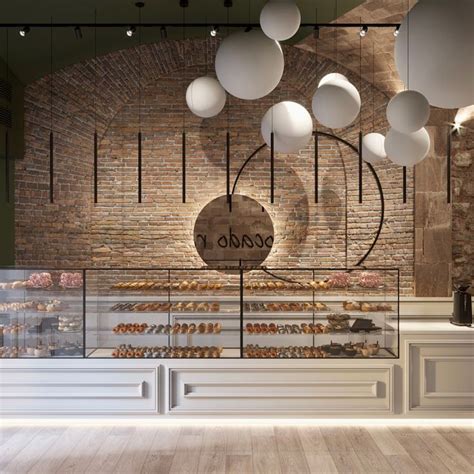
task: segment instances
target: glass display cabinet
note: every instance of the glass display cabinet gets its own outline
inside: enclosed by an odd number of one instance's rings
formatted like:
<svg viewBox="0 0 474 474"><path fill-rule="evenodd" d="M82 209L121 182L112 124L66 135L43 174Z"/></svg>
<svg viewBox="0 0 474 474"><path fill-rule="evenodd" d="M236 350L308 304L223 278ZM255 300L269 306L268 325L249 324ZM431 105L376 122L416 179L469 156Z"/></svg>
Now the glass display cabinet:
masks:
<svg viewBox="0 0 474 474"><path fill-rule="evenodd" d="M83 284L85 271L79 270L15 269L0 269L0 356L4 358L31 357L39 358L48 357L84 357L84 326L85 315L84 311L85 289Z"/></svg>
<svg viewBox="0 0 474 474"><path fill-rule="evenodd" d="M76 357L130 359L135 358L361 358L399 358L399 270L392 268L360 269L301 269L256 267L225 270L217 268L149 269L101 269L61 270L0 269L0 311L1 357Z"/></svg>

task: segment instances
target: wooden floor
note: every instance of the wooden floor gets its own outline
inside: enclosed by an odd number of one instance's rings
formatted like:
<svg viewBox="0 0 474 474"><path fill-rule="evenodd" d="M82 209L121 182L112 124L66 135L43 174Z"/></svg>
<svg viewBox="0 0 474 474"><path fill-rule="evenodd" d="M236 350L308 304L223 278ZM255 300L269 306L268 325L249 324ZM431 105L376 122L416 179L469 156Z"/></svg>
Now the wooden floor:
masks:
<svg viewBox="0 0 474 474"><path fill-rule="evenodd" d="M128 426L12 427L0 428L0 473L104 473L108 472L133 473L295 473L369 472L428 473L474 473L474 429L447 427L399 427L267 426L205 426L201 427L177 426L144 426L136 428Z"/></svg>

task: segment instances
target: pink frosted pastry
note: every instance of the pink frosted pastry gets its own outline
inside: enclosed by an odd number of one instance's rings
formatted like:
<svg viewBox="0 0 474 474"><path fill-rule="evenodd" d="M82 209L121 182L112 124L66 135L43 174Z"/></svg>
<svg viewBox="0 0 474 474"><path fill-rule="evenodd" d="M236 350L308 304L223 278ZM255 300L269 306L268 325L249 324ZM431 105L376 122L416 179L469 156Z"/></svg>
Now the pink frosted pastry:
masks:
<svg viewBox="0 0 474 474"><path fill-rule="evenodd" d="M347 273L343 272L339 272L334 274L329 277L328 282L331 288L347 288L350 284L350 275Z"/></svg>
<svg viewBox="0 0 474 474"><path fill-rule="evenodd" d="M52 286L53 282L52 281L51 274L47 272L43 272L41 273L32 273L29 277L27 284L27 286L34 288L47 288L51 286Z"/></svg>
<svg viewBox="0 0 474 474"><path fill-rule="evenodd" d="M361 272L359 275L359 284L361 287L368 288L376 288L381 286L383 282L382 278L380 274L376 272Z"/></svg>
<svg viewBox="0 0 474 474"><path fill-rule="evenodd" d="M82 274L78 272L73 273L67 272L63 272L65 273L61 273L60 278L59 285L64 288L78 288L82 286Z"/></svg>

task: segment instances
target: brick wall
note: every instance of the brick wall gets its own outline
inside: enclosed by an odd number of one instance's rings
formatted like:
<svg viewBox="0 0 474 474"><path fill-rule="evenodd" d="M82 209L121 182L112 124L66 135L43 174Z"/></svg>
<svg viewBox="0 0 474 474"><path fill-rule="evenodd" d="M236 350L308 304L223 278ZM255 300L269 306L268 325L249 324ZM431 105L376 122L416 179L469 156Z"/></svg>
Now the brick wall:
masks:
<svg viewBox="0 0 474 474"><path fill-rule="evenodd" d="M281 100L296 100L311 110L311 97L318 81L325 73L337 71L347 74L361 92L363 104L361 123L364 133L372 131L372 86L325 58L316 67L314 55L294 47L285 47L286 68L282 82L271 95L256 101L248 102L229 97L229 111L215 118L204 120L194 116L185 107L183 89L191 79L206 73L205 56L208 49L209 71L217 44L216 40L188 40L184 43L171 41L142 46L142 62L143 204L137 204L137 179L138 83L137 70L138 56L136 48L115 52L97 59L97 128L99 135L99 204L93 204L94 61L86 61L60 70L54 78L53 127L55 135L55 203L50 205L48 198L49 126L49 78L45 77L27 87L25 99L25 159L17 164L16 210L16 262L22 265L71 266L75 265L120 266L201 266L201 261L193 245L193 225L198 212L208 201L225 192L225 135L228 124L231 135L232 178L250 153L261 144L260 119L270 105ZM368 170L364 170L364 203L358 204L357 155L342 144L328 139L320 139L320 204L314 203L313 142L298 155L276 155L276 203L269 205L269 150L265 149L257 155L242 174L236 191L262 201L274 220L276 240L266 264L273 266L335 266L355 264L368 248L377 229L380 212L380 201L375 183ZM402 205L401 169L385 163L375 166L385 193L385 219L380 241L367 261L368 265L387 265L401 267L403 293L413 292L413 177L410 171L408 204ZM184 123L187 134L187 204L181 204L181 135ZM375 124L377 131L385 132L385 95L375 90ZM357 145L358 121L353 126L337 132L345 139Z"/></svg>

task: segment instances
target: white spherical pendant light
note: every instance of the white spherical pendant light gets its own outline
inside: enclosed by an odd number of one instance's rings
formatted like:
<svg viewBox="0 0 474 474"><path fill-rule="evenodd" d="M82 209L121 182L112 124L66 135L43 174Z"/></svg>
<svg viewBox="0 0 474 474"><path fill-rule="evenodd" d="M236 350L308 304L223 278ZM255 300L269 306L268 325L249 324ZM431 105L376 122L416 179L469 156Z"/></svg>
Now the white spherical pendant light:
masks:
<svg viewBox="0 0 474 474"><path fill-rule="evenodd" d="M307 110L300 104L290 101L284 101L276 104L267 110L262 120L261 127L261 131L263 138L269 147L271 144L271 133L273 130L274 136L274 150L278 152L287 153L295 153L306 146L309 142L312 136L313 124L311 116Z"/></svg>
<svg viewBox="0 0 474 474"><path fill-rule="evenodd" d="M431 105L443 108L457 108L474 104L474 29L473 25L474 9L472 0L420 0L411 10L402 23L395 44L395 59L399 75L408 87L422 93ZM410 72L407 85L407 70Z"/></svg>
<svg viewBox="0 0 474 474"><path fill-rule="evenodd" d="M224 39L220 45L215 58L215 68L218 80L227 92L238 98L248 100L258 99L270 93L279 83L283 74L284 66L284 59L282 50L278 42L269 38L259 30L250 30L252 31L234 33Z"/></svg>
<svg viewBox="0 0 474 474"><path fill-rule="evenodd" d="M329 128L337 129L346 127L352 123L359 114L361 103L359 92L349 81L335 78L326 82L319 86L314 95L312 101L312 110L317 120L323 125Z"/></svg>
<svg viewBox="0 0 474 474"><path fill-rule="evenodd" d="M384 146L385 138L382 134L378 133L369 133L364 136L362 140L362 156L363 160L371 164L374 164L383 161L387 156Z"/></svg>
<svg viewBox="0 0 474 474"><path fill-rule="evenodd" d="M398 165L403 166L411 167L422 161L428 153L430 148L430 138L428 133L425 128L423 128L415 132L407 134L401 133L393 129L390 129L386 136L384 145L386 153L390 161Z"/></svg>
<svg viewBox="0 0 474 474"><path fill-rule="evenodd" d="M293 0L269 0L262 9L260 15L260 24L265 35L274 40L282 41L290 38L298 31L301 20L301 15L299 9Z"/></svg>
<svg viewBox="0 0 474 474"><path fill-rule="evenodd" d="M347 78L347 77L342 74L338 73L331 73L324 75L319 82L318 87L319 87L327 83L336 82L340 80L349 82Z"/></svg>
<svg viewBox="0 0 474 474"><path fill-rule="evenodd" d="M195 115L205 118L212 117L220 113L226 102L226 92L220 84L214 77L204 76L194 79L189 85L186 92L186 101L189 108Z"/></svg>
<svg viewBox="0 0 474 474"><path fill-rule="evenodd" d="M400 132L405 133L411 133L416 131L425 126L430 116L430 106L426 98L419 92L412 90L407 90L399 93L392 98L389 103L386 110L386 115L391 127Z"/></svg>

